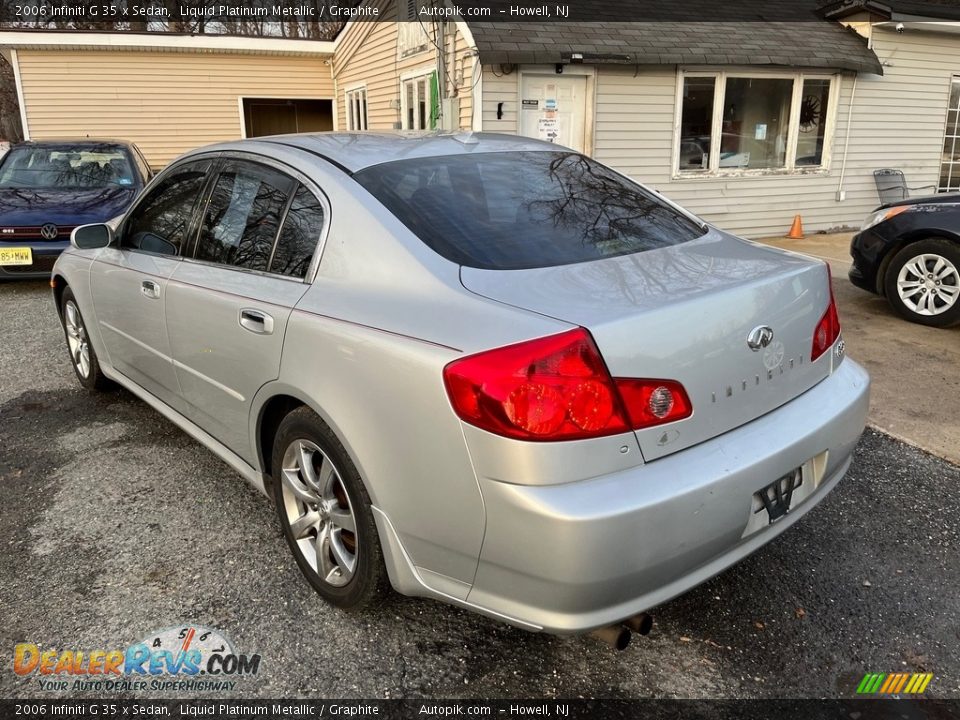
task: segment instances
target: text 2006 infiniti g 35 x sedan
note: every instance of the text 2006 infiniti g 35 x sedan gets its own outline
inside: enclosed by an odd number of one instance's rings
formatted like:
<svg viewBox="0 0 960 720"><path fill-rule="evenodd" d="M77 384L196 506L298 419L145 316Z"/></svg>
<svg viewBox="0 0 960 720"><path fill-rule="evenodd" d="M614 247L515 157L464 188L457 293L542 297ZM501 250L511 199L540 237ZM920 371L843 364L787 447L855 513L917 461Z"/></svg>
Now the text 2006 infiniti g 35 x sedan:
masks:
<svg viewBox="0 0 960 720"><path fill-rule="evenodd" d="M112 380L143 398L273 497L284 534L305 576L321 595L338 607L361 607L391 585L401 593L441 599L531 630L570 633L616 626L716 575L778 535L824 497L845 473L866 419L869 381L865 371L845 357L827 266L815 260L752 244L725 234L587 157L548 143L497 135L435 135L415 138L372 134L321 134L258 139L203 148L178 159L155 179L118 224L80 227L54 269L55 294L75 370L83 386L100 389Z"/></svg>

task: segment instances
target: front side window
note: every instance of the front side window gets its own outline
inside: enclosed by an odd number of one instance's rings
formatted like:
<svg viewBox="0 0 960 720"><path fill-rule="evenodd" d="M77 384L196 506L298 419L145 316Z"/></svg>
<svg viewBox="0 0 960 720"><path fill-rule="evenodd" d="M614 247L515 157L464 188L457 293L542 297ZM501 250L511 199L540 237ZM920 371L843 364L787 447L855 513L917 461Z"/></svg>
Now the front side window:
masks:
<svg viewBox="0 0 960 720"><path fill-rule="evenodd" d="M292 180L264 166L242 162L230 162L221 169L210 195L202 222L195 255L195 259L252 270L267 271L272 251L292 185Z"/></svg>
<svg viewBox="0 0 960 720"><path fill-rule="evenodd" d="M676 170L680 173L721 174L746 170L785 170L824 166L831 114L831 78L808 77L798 74L792 77L745 76L723 73L699 75L692 73L683 75L679 112L679 132Z"/></svg>
<svg viewBox="0 0 960 720"><path fill-rule="evenodd" d="M122 147L91 144L72 146L71 145L44 145L15 146L6 156L0 169L0 188L11 189L95 189L109 187L131 187L135 185L134 175L127 152Z"/></svg>
<svg viewBox="0 0 960 720"><path fill-rule="evenodd" d="M353 177L427 245L448 260L470 267L501 270L555 266L601 259L675 245L703 235L704 228L651 193L585 156L570 152L505 152L434 157L396 161L373 166L356 173Z"/></svg>
<svg viewBox="0 0 960 720"><path fill-rule="evenodd" d="M350 131L362 131L368 129L367 118L367 95L366 88L359 88L345 92L346 102L347 128Z"/></svg>
<svg viewBox="0 0 960 720"><path fill-rule="evenodd" d="M170 172L134 209L125 221L121 243L122 247L169 255L179 255L188 233L196 204L204 186L206 175L211 165L210 161L198 161L185 164Z"/></svg>

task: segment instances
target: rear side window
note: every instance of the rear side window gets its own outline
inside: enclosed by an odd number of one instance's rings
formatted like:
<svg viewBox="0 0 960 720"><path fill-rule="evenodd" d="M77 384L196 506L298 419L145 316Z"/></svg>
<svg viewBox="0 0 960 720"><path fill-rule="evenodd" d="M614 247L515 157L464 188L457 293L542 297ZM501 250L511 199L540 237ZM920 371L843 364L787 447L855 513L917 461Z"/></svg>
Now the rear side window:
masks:
<svg viewBox="0 0 960 720"><path fill-rule="evenodd" d="M209 160L185 164L164 178L135 208L127 218L123 235L122 246L161 254L176 255L180 253L189 228L197 200L202 191L207 172L210 166Z"/></svg>
<svg viewBox="0 0 960 720"><path fill-rule="evenodd" d="M505 152L419 158L376 165L356 173L353 177L430 247L452 262L471 267L503 270L554 266L600 259L671 246L699 237L706 230L644 189L582 155L569 152Z"/></svg>
<svg viewBox="0 0 960 720"><path fill-rule="evenodd" d="M270 268L271 272L299 278L304 278L317 246L323 228L324 216L324 209L318 198L305 187L300 186L294 196L288 211L276 246Z"/></svg>
<svg viewBox="0 0 960 720"><path fill-rule="evenodd" d="M251 163L235 162L227 164L220 172L212 190L203 219L195 255L197 259L251 270L268 271L271 254L279 230L282 217L293 183L290 179L268 168Z"/></svg>

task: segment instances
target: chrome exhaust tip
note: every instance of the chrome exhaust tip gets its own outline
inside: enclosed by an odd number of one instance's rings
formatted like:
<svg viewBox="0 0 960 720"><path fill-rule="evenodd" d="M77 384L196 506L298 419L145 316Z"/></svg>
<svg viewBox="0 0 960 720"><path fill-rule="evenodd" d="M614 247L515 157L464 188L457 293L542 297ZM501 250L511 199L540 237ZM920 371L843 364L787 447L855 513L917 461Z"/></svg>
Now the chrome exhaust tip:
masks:
<svg viewBox="0 0 960 720"><path fill-rule="evenodd" d="M632 635L630 630L624 625L612 625L595 630L590 633L590 636L602 641L618 651L624 650L630 643Z"/></svg>

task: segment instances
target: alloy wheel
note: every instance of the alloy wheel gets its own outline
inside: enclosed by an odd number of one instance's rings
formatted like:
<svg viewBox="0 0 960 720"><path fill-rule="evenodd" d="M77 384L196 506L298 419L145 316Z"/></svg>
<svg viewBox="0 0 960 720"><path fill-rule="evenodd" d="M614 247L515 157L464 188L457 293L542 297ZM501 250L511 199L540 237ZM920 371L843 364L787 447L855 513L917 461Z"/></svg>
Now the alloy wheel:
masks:
<svg viewBox="0 0 960 720"><path fill-rule="evenodd" d="M68 301L65 305L65 322L68 345L71 359L77 370L83 378L89 378L91 366L89 344L86 332L82 322L79 310L73 301Z"/></svg>
<svg viewBox="0 0 960 720"><path fill-rule="evenodd" d="M951 309L957 302L960 295L960 271L948 258L932 253L926 253L911 258L901 268L897 278L897 291L902 302L911 311L919 315L928 316L938 315Z"/></svg>
<svg viewBox="0 0 960 720"><path fill-rule="evenodd" d="M313 570L327 583L336 587L344 587L353 578L357 568L358 549L356 520L350 500L338 470L324 452L313 442L304 439L293 441L284 452L281 475L283 506L290 531L300 553Z"/></svg>

